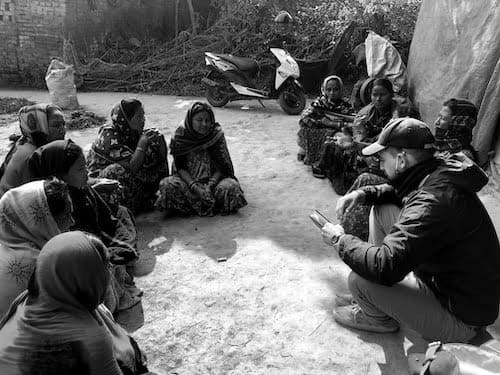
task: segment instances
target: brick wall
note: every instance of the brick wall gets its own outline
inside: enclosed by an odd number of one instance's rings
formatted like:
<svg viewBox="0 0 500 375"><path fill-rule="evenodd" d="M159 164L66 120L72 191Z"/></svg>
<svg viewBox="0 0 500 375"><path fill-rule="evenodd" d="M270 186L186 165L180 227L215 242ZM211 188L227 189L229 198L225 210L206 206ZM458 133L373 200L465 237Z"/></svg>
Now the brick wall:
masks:
<svg viewBox="0 0 500 375"><path fill-rule="evenodd" d="M90 54L94 51L104 35L105 23L104 15L108 5L108 0L0 0L0 37L2 44L0 51L0 83L16 81L22 81L38 87L45 87L44 76L51 57L63 55L63 41L69 36L75 41L77 49L84 54Z"/></svg>

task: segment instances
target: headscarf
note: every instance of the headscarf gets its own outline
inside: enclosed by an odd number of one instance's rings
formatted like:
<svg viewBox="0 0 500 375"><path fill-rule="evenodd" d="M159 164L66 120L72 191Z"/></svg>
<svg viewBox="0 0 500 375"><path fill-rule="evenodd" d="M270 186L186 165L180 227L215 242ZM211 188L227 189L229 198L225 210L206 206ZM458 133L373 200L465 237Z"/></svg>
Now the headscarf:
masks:
<svg viewBox="0 0 500 375"><path fill-rule="evenodd" d="M335 75L330 75L325 78L321 86L321 91L322 95L326 96L326 88L328 83L333 80L337 81L340 87L340 91L343 92L344 85L342 79L339 77Z"/></svg>
<svg viewBox="0 0 500 375"><path fill-rule="evenodd" d="M0 369L2 373L25 375L37 371L41 373L67 373L97 375L119 375L120 371L114 358L111 337L96 311L103 298L109 280L106 265L98 251L87 236L82 232L67 232L53 238L44 246L37 260L35 274L36 291L17 300L1 324L0 333L0 340L3 344L0 350Z"/></svg>
<svg viewBox="0 0 500 375"><path fill-rule="evenodd" d="M83 155L83 151L70 139L66 140L59 140L51 142L37 149L32 155L28 161L28 166L33 177L34 178L46 178L50 176L58 176L67 173L79 156ZM71 147L74 150L70 150Z"/></svg>
<svg viewBox="0 0 500 375"><path fill-rule="evenodd" d="M142 103L136 99L124 99L114 105L111 111L111 120L113 125L121 134L126 139L125 143L127 146L135 149L135 147L139 139L140 134L134 130L130 126L130 121L134 116L138 110L142 107Z"/></svg>
<svg viewBox="0 0 500 375"><path fill-rule="evenodd" d="M184 126L178 127L171 142L171 152L174 157L174 162L177 169L181 168L181 164L180 160L186 155L192 152L196 152L202 150L207 150L211 158L225 177L230 177L234 178L234 170L231 158L227 146L224 134L219 124L215 122L215 117L212 109L208 104L200 102L195 102L187 113L184 122ZM205 111L208 113L213 125L211 130L205 136L198 133L193 129L192 120L196 114Z"/></svg>
<svg viewBox="0 0 500 375"><path fill-rule="evenodd" d="M52 111L62 111L59 107L53 104L42 103L29 106L25 106L20 109L19 114L20 130L26 140L33 144L33 133L42 133L47 136L49 131L48 122L48 114Z"/></svg>
<svg viewBox="0 0 500 375"><path fill-rule="evenodd" d="M33 270L35 262L40 250L50 238L60 233L59 228L50 211L44 189L44 181L35 181L10 190L0 199L0 316L4 314L13 299L27 287L29 278Z"/></svg>
<svg viewBox="0 0 500 375"><path fill-rule="evenodd" d="M187 113L184 122L184 126L178 127L171 142L171 152L173 156L180 156L203 149L208 149L223 137L223 132L219 124L215 122L215 117L212 109L208 104L201 102L195 102ZM207 112L211 118L212 128L208 133L204 135L198 133L194 130L192 122L194 116L202 112Z"/></svg>
<svg viewBox="0 0 500 375"><path fill-rule="evenodd" d="M0 199L0 243L13 250L35 250L37 253L47 241L54 236L60 233L58 226L50 211L44 189L44 180L30 182L10 190Z"/></svg>
<svg viewBox="0 0 500 375"><path fill-rule="evenodd" d="M446 130L436 125L435 133L436 143L435 145L438 151L449 151L453 153L466 149L472 149L471 143L472 141L472 131L476 124L478 111L473 103L463 99L456 99L452 98L444 103L443 106L450 108L452 117L449 125Z"/></svg>

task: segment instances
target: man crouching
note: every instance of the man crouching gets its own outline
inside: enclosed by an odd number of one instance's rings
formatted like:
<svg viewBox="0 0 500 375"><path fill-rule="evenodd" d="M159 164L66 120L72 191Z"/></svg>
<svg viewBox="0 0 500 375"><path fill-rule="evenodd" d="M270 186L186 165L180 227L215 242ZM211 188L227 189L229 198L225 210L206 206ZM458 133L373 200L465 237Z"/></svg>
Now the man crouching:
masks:
<svg viewBox="0 0 500 375"><path fill-rule="evenodd" d="M468 342L481 330L495 321L499 312L500 280L500 247L496 231L486 210L476 194L487 182L488 178L480 168L461 153L436 158L433 151L434 138L426 123L410 118L399 118L388 123L376 142L363 149L363 155L378 155L381 168L390 180L390 184L364 187L341 198L337 205L337 214L343 214L358 203L373 204L369 219L370 233L369 242L365 242L354 236L345 234L341 226L328 223L322 229L323 240L337 249L340 257L352 270L348 282L354 301L340 301L334 311L334 319L341 325L366 331L383 333L394 332L403 324L418 332L426 339L447 342Z"/></svg>

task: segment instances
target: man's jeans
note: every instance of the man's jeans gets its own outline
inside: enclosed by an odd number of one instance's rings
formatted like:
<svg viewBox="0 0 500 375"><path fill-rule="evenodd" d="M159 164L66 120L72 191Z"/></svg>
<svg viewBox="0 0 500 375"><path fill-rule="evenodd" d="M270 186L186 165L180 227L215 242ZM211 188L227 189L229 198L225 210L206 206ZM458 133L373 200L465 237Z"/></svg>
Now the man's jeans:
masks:
<svg viewBox="0 0 500 375"><path fill-rule="evenodd" d="M411 273L402 281L390 287L368 281L352 271L348 280L349 289L365 314L382 324L391 318L421 334L425 339L434 341L439 340L443 342L468 342L476 335L476 327L468 325L461 321L444 308L431 290ZM393 205L382 205L373 207L370 213L370 242L376 245L380 245L393 224L397 220L399 213L399 208Z"/></svg>

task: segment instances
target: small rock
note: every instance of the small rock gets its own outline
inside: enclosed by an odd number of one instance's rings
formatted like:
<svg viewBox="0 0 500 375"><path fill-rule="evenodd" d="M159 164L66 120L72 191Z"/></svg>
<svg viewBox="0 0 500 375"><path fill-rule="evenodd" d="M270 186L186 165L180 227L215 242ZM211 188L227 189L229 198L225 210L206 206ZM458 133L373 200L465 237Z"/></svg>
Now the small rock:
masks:
<svg viewBox="0 0 500 375"><path fill-rule="evenodd" d="M161 236L152 240L148 245L149 249L150 248L156 247L167 241L167 238L163 236Z"/></svg>

